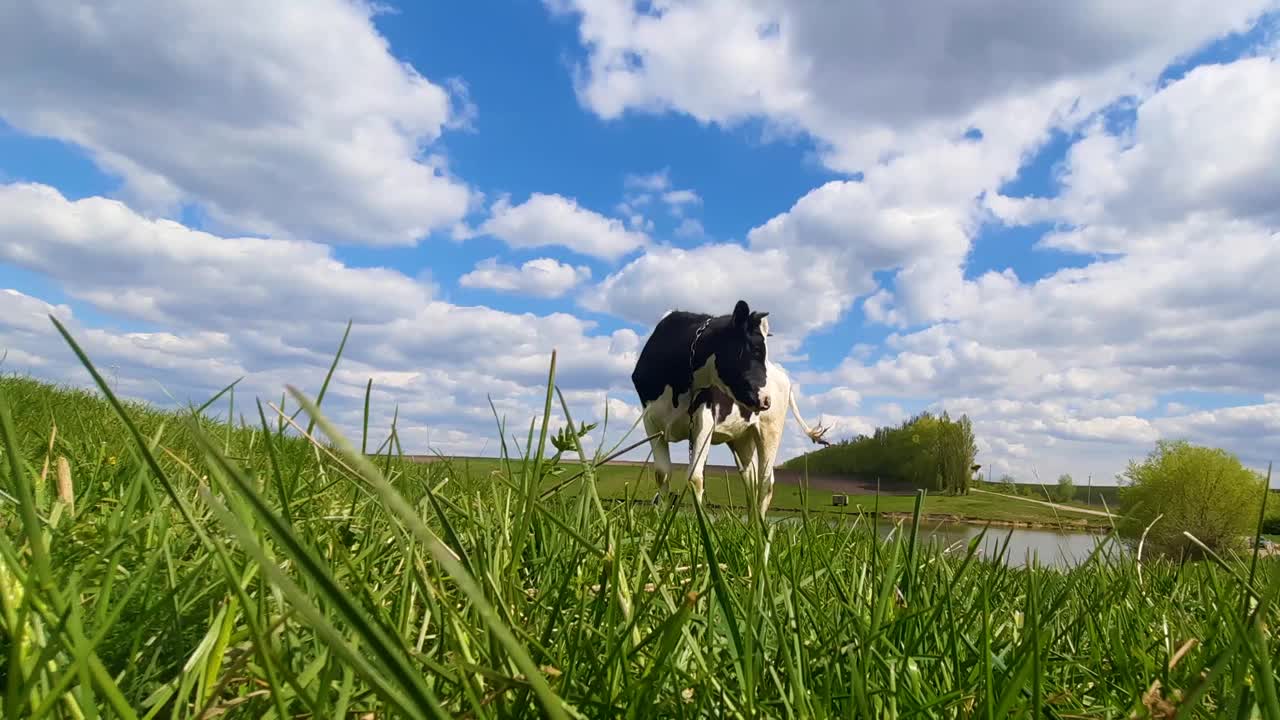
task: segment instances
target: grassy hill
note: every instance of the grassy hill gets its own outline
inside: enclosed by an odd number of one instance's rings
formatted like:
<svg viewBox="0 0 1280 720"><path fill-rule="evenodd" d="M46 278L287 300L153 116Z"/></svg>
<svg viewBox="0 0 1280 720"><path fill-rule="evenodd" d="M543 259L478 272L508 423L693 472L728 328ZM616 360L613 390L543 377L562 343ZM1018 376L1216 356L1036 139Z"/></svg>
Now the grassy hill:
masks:
<svg viewBox="0 0 1280 720"><path fill-rule="evenodd" d="M542 477L534 463L471 460L425 463L367 457L315 426L320 445L289 434L273 416L242 428L128 403L121 414L99 396L16 378L0 378L0 716L17 718L622 717L1123 717L1180 702L1185 717L1273 717L1279 680L1275 662L1280 564L1241 557L1187 564L1147 557L1140 566L1105 540L1096 555L1074 569L1015 568L982 557L977 543L948 552L905 531L884 542L868 523L832 524L805 517L764 530L737 511L659 509L601 501L605 492L632 492L644 468L600 469L548 496L542 493L578 470L566 464L557 477Z"/></svg>

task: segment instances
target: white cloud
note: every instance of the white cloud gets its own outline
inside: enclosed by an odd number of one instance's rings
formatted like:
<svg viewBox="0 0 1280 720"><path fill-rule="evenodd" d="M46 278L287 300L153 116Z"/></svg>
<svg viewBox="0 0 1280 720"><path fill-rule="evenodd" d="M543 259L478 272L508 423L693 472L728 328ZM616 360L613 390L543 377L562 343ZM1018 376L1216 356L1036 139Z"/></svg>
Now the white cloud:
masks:
<svg viewBox="0 0 1280 720"><path fill-rule="evenodd" d="M661 197L674 215L679 216L683 214L686 206L697 205L701 204L701 198L695 191L684 189L667 191Z"/></svg>
<svg viewBox="0 0 1280 720"><path fill-rule="evenodd" d="M824 304L803 332L825 327L866 296L865 312L873 321L906 327L966 314L982 301L981 288L965 281L964 268L973 236L986 218L978 200L1010 180L1055 127L1072 128L1124 94L1146 97L1166 64L1228 31L1241 30L1274 2L1243 0L1225 6L1200 0L1172 13L1152 2L1131 3L1119 11L1094 3L1028 9L1025 4L994 1L947 10L900 5L872 12L854 4L837 8L777 0L693 0L648 8L566 0L548 5L576 20L588 57L575 76L581 102L604 118L630 112L684 112L702 121L731 125L749 118L764 118L777 131L802 130L814 136L829 168L864 174L858 181L829 181L746 235L750 251L779 250L769 264L809 276L824 275L817 297ZM878 288L871 275L879 270L893 273L892 287ZM623 287L664 283L662 278L636 278ZM650 178L650 187L665 187L661 175ZM639 275L640 260L623 271ZM660 262L651 271L668 272Z"/></svg>
<svg viewBox="0 0 1280 720"><path fill-rule="evenodd" d="M72 201L47 185L20 183L0 186L0 260L59 280L68 294L116 314L162 324L176 323L226 330L267 321L290 323L304 307L306 315L339 321L376 322L424 305L429 299L431 289L395 271L377 268L355 269L340 264L325 245L295 240L222 237L191 229L173 221L146 219L119 201L95 197Z"/></svg>
<svg viewBox="0 0 1280 720"><path fill-rule="evenodd" d="M1209 442L1216 446L1232 448L1243 462L1261 470L1269 462L1280 461L1280 402L1265 402L1258 404L1189 412L1175 416L1157 419L1154 423L1163 436L1171 438L1193 438L1200 442Z"/></svg>
<svg viewBox="0 0 1280 720"><path fill-rule="evenodd" d="M671 185L669 168L665 168L649 173L631 173L624 176L624 187L629 190L639 191L643 193L656 193L670 189Z"/></svg>
<svg viewBox="0 0 1280 720"><path fill-rule="evenodd" d="M491 209L491 215L480 228L481 232L494 235L514 248L534 248L561 246L581 254L608 260L616 260L647 244L649 240L644 233L629 230L617 219L609 218L579 206L575 200L554 194L533 193L523 204L512 206L507 198L500 198Z"/></svg>
<svg viewBox="0 0 1280 720"><path fill-rule="evenodd" d="M1100 126L1071 148L1061 180L1066 188L1059 198L994 198L991 203L996 212L1014 221L1066 220L1077 228L1050 234L1044 242L1047 246L1085 252L1157 251L1186 233L1158 231L1189 222L1231 224L1254 223L1275 228L1280 221L1280 167L1271 158L1280 157L1280 59L1255 56L1230 63L1196 67L1183 78L1167 86L1138 107L1135 127L1123 136L1109 134Z"/></svg>
<svg viewBox="0 0 1280 720"><path fill-rule="evenodd" d="M182 337L168 332L146 333L116 333L81 326L67 305L55 305L8 288L0 293L0 354L7 355L3 367L6 372L34 371L41 379L82 384L90 379L50 321L51 314L69 328L103 375L113 381L122 381L120 391L157 401L163 398L159 383L179 385L198 394L211 393L244 373L244 368L226 355L229 340L223 333L198 331ZM143 381L133 373L139 367L146 367L148 378Z"/></svg>
<svg viewBox="0 0 1280 720"><path fill-rule="evenodd" d="M680 223L673 232L676 237L692 239L699 239L706 237L706 230L700 221L692 218L683 218Z"/></svg>
<svg viewBox="0 0 1280 720"><path fill-rule="evenodd" d="M88 379L47 318L51 312L66 322L100 369L118 378L122 394L168 404L168 390L180 401L200 400L240 376L246 377L238 392L275 401L286 382L315 390L326 372L348 316L355 321L328 407L347 428L359 428L365 379L375 377L376 422L387 423L396 404L406 428L431 428L433 443L445 437L454 448L478 448L495 430L489 399L516 425L538 414L551 352L558 349L558 384L566 390L607 390L622 398L632 392L628 376L640 345L634 330L597 333L594 324L563 313L542 316L455 305L433 299L423 285L393 270L350 267L335 259L324 245L295 241L222 237L143 217L117 201L94 197L71 202L44 185L0 185L0 261L45 277L77 301L120 318L140 320L158 327L140 332L120 332L84 324L68 306L55 306L10 288L0 293L0 353L8 351L3 369L36 372L45 379L82 384ZM581 419L593 420L592 407L577 407ZM425 439L425 429L411 436Z"/></svg>
<svg viewBox="0 0 1280 720"><path fill-rule="evenodd" d="M908 413L897 403L886 403L881 405L877 409L877 415L884 418L888 424L898 424L908 418Z"/></svg>
<svg viewBox="0 0 1280 720"><path fill-rule="evenodd" d="M841 170L860 171L891 153L915 151L942 138L957 138L973 126L990 136L1023 121L1015 114L989 111L1032 96L1041 106L1066 115L1136 90L1171 60L1224 33L1242 29L1262 11L1275 6L1267 0L1192 1L1171 12L1165 4L1144 0L1115 7L1100 0L1067 4L995 0L944 8L921 1L882 7L849 3L836 5L770 0L692 0L647 6L582 0L547 0L554 14L575 19L588 59L575 68L574 80L581 103L603 118L616 118L627 112L684 112L702 122L733 125L750 118L766 118L775 132L806 131L823 142L826 163Z"/></svg>
<svg viewBox="0 0 1280 720"><path fill-rule="evenodd" d="M494 256L480 261L473 270L460 277L458 283L464 287L489 289L546 298L559 297L591 276L590 268L583 266L571 266L550 258L539 258L527 261L518 267L501 263Z"/></svg>
<svg viewBox="0 0 1280 720"><path fill-rule="evenodd" d="M1091 472L1122 468L1126 457L1142 456L1159 437L1180 436L1225 447L1257 462L1280 447L1269 441L1273 409L1265 404L1189 413L1185 406L1167 405L1164 417L1147 418L1134 414L1155 408L1158 396L1180 390L1262 396L1280 383L1280 369L1274 361L1280 349L1280 288L1262 279L1280 274L1280 217L1257 200L1259 193L1280 196L1280 183L1265 160L1280 144L1279 83L1259 79L1275 77L1276 59L1256 58L1196 69L1139 105L1135 125L1120 138L1096 129L1071 152L1062 199L1007 202L1015 220L1058 219L1071 226L1049 237L1059 247L1107 251L1116 255L1023 284L1012 272L992 273L949 287L955 299L935 313L938 324L889 338L883 358L851 357L826 378L869 395L983 398L968 404L980 436L1034 449L1031 457L1006 457L1004 467L1025 478L1034 463L1057 472L1084 463Z"/></svg>
<svg viewBox="0 0 1280 720"><path fill-rule="evenodd" d="M558 349L558 385L568 393L575 419L590 422L602 419L603 405L593 400L605 389L610 393L610 438L615 442L631 424L617 420L634 400L626 376L635 357L635 334L624 330L609 336L584 336L580 325L557 316L510 315L486 309L449 307L434 302L412 320L385 326L356 325L325 401L326 412L351 436L359 437L366 380L373 378L371 429L375 444L384 437L397 407L403 445L411 452L463 452L496 451L498 441L491 400L512 434L507 444L525 442L518 429L540 415L551 349ZM255 330L212 332L192 328L150 332L118 332L86 325L65 306L56 306L13 290L0 291L0 352L4 372L32 372L47 380L85 386L90 379L47 317L57 315L119 394L162 404L200 402L232 381L244 377L236 392L238 398L259 397L264 403L277 402L287 382L315 395L327 369L343 327L319 322L305 328L304 337L278 341L296 353L282 358L267 353ZM425 330L424 337L398 342L409 326ZM552 424L563 422L557 405Z"/></svg>
<svg viewBox="0 0 1280 720"><path fill-rule="evenodd" d="M1134 416L1121 416L1109 417L1055 419L1048 427L1048 433L1064 439L1131 444L1151 444L1160 437L1155 427L1146 419Z"/></svg>
<svg viewBox="0 0 1280 720"><path fill-rule="evenodd" d="M394 56L371 22L369 4L342 0L196 3L139 2L103 4L58 0L0 6L0 117L22 132L68 141L85 149L101 167L124 178L128 196L144 208L166 214L184 201L198 201L231 230L380 245L408 245L431 230L448 228L467 211L471 196L464 184L448 175L442 155L423 153L447 129L468 121L474 112L456 80L447 89L426 79Z"/></svg>
<svg viewBox="0 0 1280 720"><path fill-rule="evenodd" d="M748 241L753 249L775 248L786 252L796 266L825 266L833 276L833 283L845 289L843 305L876 287L872 272L900 269L899 287L908 291L903 300L916 315L936 314L950 299L946 290L959 284L959 268L970 246L969 236L977 223L963 205L913 201L899 202L895 192L876 183L877 176L866 182L832 181L803 196L792 208L749 232Z"/></svg>
<svg viewBox="0 0 1280 720"><path fill-rule="evenodd" d="M1163 252L1146 251L1076 269L1062 270L1031 285L981 281L965 287L972 300L946 323L889 340L898 353L870 362L850 357L833 377L856 388L876 387L887 393L965 392L1015 398L1167 392L1176 389L1261 393L1274 386L1280 375L1273 362L1280 317L1271 309L1280 305L1280 291L1266 283L1241 283L1242 276L1263 277L1280 271L1280 248L1273 233L1209 226L1169 244Z"/></svg>
<svg viewBox="0 0 1280 720"><path fill-rule="evenodd" d="M665 246L653 248L582 294L580 301L586 309L614 314L650 328L667 310L678 309L722 315L730 312L738 299L745 299L753 309L770 312L770 328L775 336L770 342L770 353L785 357L811 329L835 321L839 302L831 298L843 298L845 290L835 285L824 267L800 268L791 265L788 256L778 249L754 251L732 243L702 245L689 249Z"/></svg>
<svg viewBox="0 0 1280 720"><path fill-rule="evenodd" d="M673 187L669 167L647 174L627 174L624 178L624 200L617 205L618 212L628 218L628 225L634 230L653 232L655 225L653 219L645 215L646 208L656 207L659 203L666 208L669 215L682 220L673 233L678 237L700 237L704 234L700 222L685 215L691 208L702 204L702 197L695 190Z"/></svg>
<svg viewBox="0 0 1280 720"><path fill-rule="evenodd" d="M671 307L721 313L739 297L772 312L779 346L793 348L811 332L835 323L857 297L875 289L874 271L909 267L904 276L917 279L903 286L918 291L904 296L913 312L935 312L958 297L941 291L943 283L960 286L960 265L968 249L970 217L959 207L894 204L893 198L865 182L832 181L806 194L790 209L748 232L747 247L731 243L705 244L689 250L667 247L653 248L608 277L585 295L584 304L592 310L611 312L632 321L648 323Z"/></svg>
<svg viewBox="0 0 1280 720"><path fill-rule="evenodd" d="M823 411L835 414L848 414L859 408L862 403L862 394L857 391L847 387L837 386L811 397L811 402Z"/></svg>

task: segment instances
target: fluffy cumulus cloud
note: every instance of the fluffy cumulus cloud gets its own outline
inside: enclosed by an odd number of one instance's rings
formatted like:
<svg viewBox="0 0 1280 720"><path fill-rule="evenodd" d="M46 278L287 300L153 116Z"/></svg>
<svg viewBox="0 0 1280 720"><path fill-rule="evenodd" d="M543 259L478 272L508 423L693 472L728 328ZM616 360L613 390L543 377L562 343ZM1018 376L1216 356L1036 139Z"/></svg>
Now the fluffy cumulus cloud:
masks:
<svg viewBox="0 0 1280 720"><path fill-rule="evenodd" d="M889 352L871 362L851 357L829 376L856 389L932 397L966 393L974 397L1002 397L1037 403L1049 411L1023 415L1016 428L1032 436L1085 443L1114 442L1135 450L1159 437L1186 437L1224 444L1257 464L1276 452L1273 403L1197 411L1175 404L1166 416L1148 420L1132 413L1151 410L1157 396L1181 390L1262 397L1280 382L1275 358L1280 352L1280 291L1266 279L1280 272L1280 223L1259 196L1280 197L1280 177L1261 156L1280 143L1279 82L1258 80L1277 77L1275 58L1254 57L1227 64L1200 67L1160 90L1137 109L1135 124L1121 136L1097 129L1074 147L1062 176L1065 190L1055 198L998 199L992 204L1012 222L1052 219L1072 228L1047 235L1044 243L1110 253L1085 267L1061 270L1033 283L1021 283L1013 273L989 273L962 286L965 302L952 305L938 325L889 339ZM1090 403L1132 397L1131 407L1089 408ZM968 403L975 417L990 417L994 406ZM1240 92L1253 93L1244 112Z"/></svg>
<svg viewBox="0 0 1280 720"><path fill-rule="evenodd" d="M647 244L648 238L644 233L630 230L618 219L610 218L580 206L575 200L559 195L534 192L524 203L512 205L507 197L499 198L491 209L491 215L479 228L480 232L496 236L512 248L534 248L563 247L585 256L615 260Z"/></svg>
<svg viewBox="0 0 1280 720"><path fill-rule="evenodd" d="M1168 242L1186 241L1186 222L1232 224L1274 229L1280 222L1280 166L1270 160L1280 154L1280 64L1275 57L1257 56L1229 63L1197 66L1183 78L1167 86L1138 107L1132 131L1115 135L1099 125L1071 148L1062 171L1063 192L1055 198L992 198L991 207L1009 222L1066 221L1077 229L1052 233L1044 241L1050 247L1087 252L1159 251Z"/></svg>
<svg viewBox="0 0 1280 720"><path fill-rule="evenodd" d="M84 149L103 169L124 179L128 197L144 208L165 213L193 201L233 230L332 238L353 243L402 246L459 220L470 206L472 191L449 173L442 155L428 150L447 129L469 122L471 107L462 84L430 81L392 55L371 21L372 4L345 0L291 0L264 5L243 0L216 3L164 2L93 3L57 0L7 3L0 7L0 118L22 132L63 140Z"/></svg>
<svg viewBox="0 0 1280 720"><path fill-rule="evenodd" d="M836 320L835 303L830 300L846 293L822 267L796 268L784 252L777 250L754 251L732 243L708 243L689 250L670 246L652 249L580 295L579 301L587 309L611 313L649 328L669 310L677 309L721 315L730 313L738 299L747 299L752 309L770 312L771 352L784 356L795 351L808 331Z"/></svg>
<svg viewBox="0 0 1280 720"><path fill-rule="evenodd" d="M903 269L903 276L916 281L906 286L920 291L906 296L910 308L927 311L950 300L939 284L960 285L960 266L969 247L970 215L960 208L943 205L903 205L864 181L832 181L803 196L792 208L749 231L746 243L706 243L690 249L670 247L654 248L607 277L584 298L588 308L614 313L637 322L650 322L667 310L677 308L720 313L740 297L753 299L753 303L773 313L773 328L787 347L794 347L812 331L833 325L857 298L875 290L874 272Z"/></svg>
<svg viewBox="0 0 1280 720"><path fill-rule="evenodd" d="M179 323L229 330L268 320L288 322L303 308L314 318L371 322L427 303L431 289L395 271L380 269L351 269L336 261L329 247L304 241L218 236L194 230L170 220L149 220L119 201L98 197L70 201L54 188L37 184L0 184L0 260L57 279L69 294L110 312L160 324Z"/></svg>
<svg viewBox="0 0 1280 720"><path fill-rule="evenodd" d="M442 426L431 442L453 437L455 451L474 450L495 431L489 398L516 423L535 416L552 351L559 351L558 376L563 388L608 388L620 397L629 391L628 374L640 341L632 330L597 333L593 324L566 314L512 314L484 307L457 306L433 298L431 289L395 270L351 267L335 259L327 246L302 241L225 237L196 231L172 221L147 219L117 201L94 197L71 202L50 187L31 184L0 185L0 261L54 281L71 298L101 312L156 328L124 333L88 324L65 303L56 305L13 289L0 294L0 347L8 350L5 369L36 372L51 379L81 383L88 379L48 319L50 313L64 321L101 369L114 367L124 393L158 402L198 400L242 376L242 392L277 399L285 382L316 390L349 319L353 324L333 407L347 428L358 427L365 380L374 378L381 419L388 422L397 403L410 426ZM589 418L594 405L578 407Z"/></svg>
<svg viewBox="0 0 1280 720"><path fill-rule="evenodd" d="M985 134L998 136L1026 120L991 111L1023 105L1029 97L1066 114L1077 99L1094 105L1131 90L1175 58L1224 33L1242 30L1271 4L1264 0L1193 0L1170 12L1165 3L1143 0L1118 7L1100 0L1070 4L995 0L944 7L919 0L884 7L851 3L831 4L782 0L682 0L647 4L596 0L545 0L552 13L575 21L587 58L575 68L575 82L582 104L605 119L629 112L681 111L702 121L732 125L748 118L765 118L783 132L797 130L811 134L827 145L826 161L841 169L859 171L890 153L912 151L976 127Z"/></svg>
<svg viewBox="0 0 1280 720"><path fill-rule="evenodd" d="M490 400L510 429L540 415L543 389L552 350L559 350L558 377L562 389L573 390L608 388L612 417L634 412L625 377L634 354L634 338L572 334L573 324L548 318L433 306L421 309L414 320L384 326L356 325L326 400L326 410L347 433L358 433L366 381L373 379L371 427L375 435L388 430L394 414L407 451L473 453L496 449L499 438ZM316 323L290 339L267 334L268 330L216 332L176 326L173 330L121 332L94 326L65 305L55 305L17 291L0 291L0 345L6 352L2 366L6 372L29 372L47 380L85 385L89 377L48 318L50 314L62 321L118 393L162 404L200 402L239 377L238 393L277 404L285 384L293 384L314 395L322 383L343 328ZM498 327L522 328L511 336L512 347L491 362L477 363L475 352L495 344L484 334ZM604 407L593 396L569 402L576 419L601 419ZM413 341L397 342L396 335L404 327L442 321L450 326ZM440 337L461 350L440 348ZM611 420L611 437L618 438L617 423ZM601 364L613 347L616 359ZM562 413L556 407L553 420L562 423Z"/></svg>
<svg viewBox="0 0 1280 720"><path fill-rule="evenodd" d="M964 281L964 262L986 215L978 199L1010 180L1055 127L1073 128L1124 94L1144 95L1169 62L1226 33L1244 29L1274 3L1246 0L1227 4L1195 2L1171 14L1156 3L1130 3L1117 12L1098 3L1029 5L998 0L948 9L899 3L889 10L770 0L688 0L641 7L626 3L556 0L547 3L554 14L576 23L587 57L574 74L580 98L587 108L608 119L632 112L676 112L728 126L758 117L778 131L800 131L816 141L828 167L862 176L820 186L750 232L745 240L754 260L796 273L823 274L818 295L825 307L800 332L821 328L849 310L860 296L868 298L867 313L877 321L903 326L941 319L974 300ZM893 286L877 290L872 272L894 273ZM642 258L622 272L640 275ZM753 290L744 280L737 287L740 294ZM665 266L650 263L650 272L666 272Z"/></svg>
<svg viewBox="0 0 1280 720"><path fill-rule="evenodd" d="M574 266L549 258L539 258L527 261L517 267L499 262L497 258L491 257L478 262L474 269L459 278L459 284L465 287L488 289L545 298L559 297L591 276L590 268L583 266Z"/></svg>

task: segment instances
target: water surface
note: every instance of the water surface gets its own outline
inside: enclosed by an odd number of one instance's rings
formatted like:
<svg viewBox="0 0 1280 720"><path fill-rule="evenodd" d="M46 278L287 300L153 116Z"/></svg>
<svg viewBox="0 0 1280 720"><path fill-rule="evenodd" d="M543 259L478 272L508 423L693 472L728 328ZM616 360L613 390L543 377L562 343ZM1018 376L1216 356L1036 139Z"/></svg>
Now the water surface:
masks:
<svg viewBox="0 0 1280 720"><path fill-rule="evenodd" d="M1100 542L1110 546L1101 551L1102 558L1128 552L1127 546L1102 533L1089 531L1010 527L950 521L934 521L922 520L918 537L921 544L934 543L950 549L949 553L961 557L967 553L968 543L985 529L986 533L976 552L979 557L993 560L1000 558L1009 567L1023 567L1032 562L1040 566L1068 568L1086 560ZM883 518L876 520L877 533L884 539L892 533L911 533L910 519L901 521ZM794 513L769 514L780 522L801 522L800 517ZM854 518L822 518L810 515L814 521L828 520L838 523L855 522ZM864 516L858 522L864 523L872 521Z"/></svg>
<svg viewBox="0 0 1280 720"><path fill-rule="evenodd" d="M1110 545L1099 554L1127 552L1122 544L1116 542L1105 534L1096 532L1032 528L1014 528L994 526L986 528L986 533L977 550L979 556L993 560L1003 552L1003 562L1012 567L1022 567L1032 562L1040 566L1067 568L1087 560L1100 542ZM986 526L969 523L922 521L919 533L919 540L954 547L950 552L963 557L971 540L981 534ZM909 520L899 525L889 520L879 520L877 529L882 538L893 532L910 532L911 528Z"/></svg>

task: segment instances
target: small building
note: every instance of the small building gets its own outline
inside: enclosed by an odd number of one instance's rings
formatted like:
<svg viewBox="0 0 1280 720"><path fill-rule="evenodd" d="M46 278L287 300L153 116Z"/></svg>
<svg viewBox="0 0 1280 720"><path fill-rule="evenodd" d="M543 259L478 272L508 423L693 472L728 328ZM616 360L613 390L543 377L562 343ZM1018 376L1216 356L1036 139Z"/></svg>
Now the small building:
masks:
<svg viewBox="0 0 1280 720"><path fill-rule="evenodd" d="M844 494L832 494L832 502L833 506L847 506L848 502L848 496Z"/></svg>

